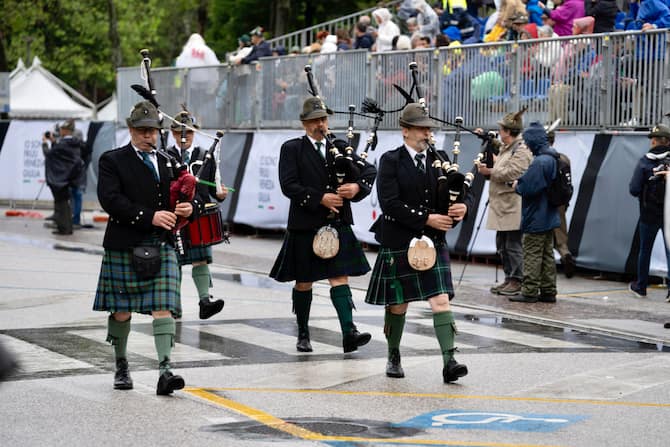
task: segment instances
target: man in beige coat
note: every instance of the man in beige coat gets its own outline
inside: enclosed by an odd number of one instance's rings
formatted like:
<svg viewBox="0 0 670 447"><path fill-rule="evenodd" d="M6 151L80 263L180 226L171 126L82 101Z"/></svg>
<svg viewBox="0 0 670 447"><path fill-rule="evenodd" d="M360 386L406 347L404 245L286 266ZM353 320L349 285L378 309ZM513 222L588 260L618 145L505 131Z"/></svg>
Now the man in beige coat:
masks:
<svg viewBox="0 0 670 447"><path fill-rule="evenodd" d="M516 180L526 171L533 158L531 151L525 145L520 134L523 128L522 118L523 110L516 113L508 113L498 122L500 138L503 144L498 155L494 159L493 167L489 168L482 164L478 169L479 173L489 177L489 208L486 229L496 230L496 248L501 258L505 277L504 282L491 288L492 293L509 296L516 295L520 293L523 276L523 256L521 222L521 196L515 193L511 185Z"/></svg>

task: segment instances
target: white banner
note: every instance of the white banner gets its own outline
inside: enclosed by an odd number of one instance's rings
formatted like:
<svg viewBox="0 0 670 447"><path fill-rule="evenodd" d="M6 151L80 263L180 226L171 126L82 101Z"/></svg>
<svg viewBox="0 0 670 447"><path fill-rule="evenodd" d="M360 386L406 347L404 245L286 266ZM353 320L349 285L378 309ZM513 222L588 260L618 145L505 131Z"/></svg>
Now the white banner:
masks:
<svg viewBox="0 0 670 447"><path fill-rule="evenodd" d="M295 130L287 131L255 132L253 142L247 161L242 183L238 194L240 195L234 219L235 223L241 223L260 228L271 229L277 229L286 228L289 208L289 200L282 194L279 182L278 167L281 146L287 140L301 136L305 131Z"/></svg>
<svg viewBox="0 0 670 447"><path fill-rule="evenodd" d="M45 180L44 165L44 157L42 149L42 136L47 131L53 131L57 121L21 121L13 120L10 124L0 154L0 198L15 200L53 200L50 189L44 185ZM89 122L85 121L76 121L76 127L82 131L83 135L87 135Z"/></svg>

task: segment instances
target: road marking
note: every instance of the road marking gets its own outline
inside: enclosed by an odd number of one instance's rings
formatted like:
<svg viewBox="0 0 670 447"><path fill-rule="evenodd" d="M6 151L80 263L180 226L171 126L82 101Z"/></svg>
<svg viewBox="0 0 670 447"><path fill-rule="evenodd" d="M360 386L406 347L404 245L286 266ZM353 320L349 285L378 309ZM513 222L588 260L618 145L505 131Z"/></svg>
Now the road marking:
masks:
<svg viewBox="0 0 670 447"><path fill-rule="evenodd" d="M4 345L9 351L15 353L19 360L21 373L34 373L48 371L58 371L72 369L76 369L93 368L94 366L88 363L74 359L39 346L4 334L0 334L0 343Z"/></svg>
<svg viewBox="0 0 670 447"><path fill-rule="evenodd" d="M401 343L401 347L416 349L422 349L439 350L439 345L436 337L411 333L405 330L402 336ZM383 326L379 326L361 323L355 323L360 332L370 332L373 340L385 342L385 336L383 332ZM328 320L314 320L310 322L310 326L321 328L336 332L341 332L341 328L337 320L330 319ZM468 345L457 342L458 348L469 349L477 349L477 347L472 345Z"/></svg>
<svg viewBox="0 0 670 447"><path fill-rule="evenodd" d="M668 371L670 371L670 358L660 355L643 360L621 364L605 368L591 370L537 386L523 391L527 393L531 393L535 396L543 397L556 395L575 398L589 399L596 395L601 399L620 399L622 396L640 392L646 389L662 386L668 381Z"/></svg>
<svg viewBox="0 0 670 447"><path fill-rule="evenodd" d="M297 355L322 354L334 354L341 353L342 349L329 344L311 341L314 353L304 353L296 351L296 337L269 330L258 328L250 325L233 323L234 324L200 326L198 330L217 336L259 346L293 356Z"/></svg>
<svg viewBox="0 0 670 447"><path fill-rule="evenodd" d="M456 323L459 333L464 333L486 338L508 342L536 348L571 348L594 349L593 345L584 344L565 341L543 336L484 324L477 324L459 320ZM411 322L426 326L432 326L432 319L423 319L419 320L410 320Z"/></svg>
<svg viewBox="0 0 670 447"><path fill-rule="evenodd" d="M176 343L169 359L173 362L187 362L214 360L231 359L220 354L195 348L185 344L180 343ZM129 336L128 351L149 358L156 358L156 350L153 336L138 332L132 331ZM68 333L95 341L101 343L105 342L107 335L107 329L92 329L90 330L78 330L68 331Z"/></svg>
<svg viewBox="0 0 670 447"><path fill-rule="evenodd" d="M567 403L610 406L620 406L660 408L670 408L670 403L657 403L614 401L608 401L589 399L580 399L535 397L497 396L461 395L456 394L438 393L417 393L395 392L371 391L351 391L316 389L261 388L229 387L209 387L208 390L215 391L229 392L233 391L259 393L313 394L386 397L451 399L474 400L508 401L554 403L561 404Z"/></svg>
<svg viewBox="0 0 670 447"><path fill-rule="evenodd" d="M276 430L284 432L301 439L322 442L348 442L380 444L426 445L449 446L497 447L553 447L555 446L530 444L460 441L447 441L430 439L400 438L393 439L385 438L374 438L339 436L329 436L306 429L286 421L263 411L220 396L212 392L214 388L191 388L187 387L183 391L214 404L235 412L265 425Z"/></svg>

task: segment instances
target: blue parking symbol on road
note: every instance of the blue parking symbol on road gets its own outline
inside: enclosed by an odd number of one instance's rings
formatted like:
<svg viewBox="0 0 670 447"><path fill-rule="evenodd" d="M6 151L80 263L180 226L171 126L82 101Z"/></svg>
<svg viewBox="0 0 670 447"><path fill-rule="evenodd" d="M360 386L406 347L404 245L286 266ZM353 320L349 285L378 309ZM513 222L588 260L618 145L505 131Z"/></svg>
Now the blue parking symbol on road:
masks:
<svg viewBox="0 0 670 447"><path fill-rule="evenodd" d="M447 410L440 410L420 415L407 421L397 424L396 426L422 428L467 429L532 432L551 432L586 419L586 416L577 415L524 414L451 409Z"/></svg>

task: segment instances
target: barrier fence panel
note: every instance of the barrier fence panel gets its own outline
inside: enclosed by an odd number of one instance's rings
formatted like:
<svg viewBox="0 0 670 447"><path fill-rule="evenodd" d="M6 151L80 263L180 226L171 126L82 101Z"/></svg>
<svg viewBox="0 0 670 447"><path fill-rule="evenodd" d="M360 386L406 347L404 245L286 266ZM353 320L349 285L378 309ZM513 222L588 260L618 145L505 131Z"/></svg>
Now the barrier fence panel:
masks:
<svg viewBox="0 0 670 447"><path fill-rule="evenodd" d="M221 89L225 90L227 86L227 70L221 66L210 66L187 69L186 77L186 97L184 103L193 114L201 127L212 129L224 129L226 124L224 120L225 112L223 108L225 104L225 97L221 96Z"/></svg>
<svg viewBox="0 0 670 447"><path fill-rule="evenodd" d="M264 128L300 128L299 116L304 100L309 96L307 78L304 68L310 64L320 95L330 109L337 111L347 111L350 104L356 105L358 111L365 95L368 52L362 50L327 54L307 55L288 57L265 58L260 61L263 97L259 127ZM347 126L347 116L339 113L330 117L329 122L332 128Z"/></svg>
<svg viewBox="0 0 670 447"><path fill-rule="evenodd" d="M364 50L319 54L264 58L251 65L225 65L185 69L163 68L152 70L158 101L166 113L173 114L179 111L183 102L200 118L204 127L249 129L300 128L298 115L308 94L304 66L310 63L321 95L332 110L346 112L352 103L359 112L364 98L372 97L384 111L401 109L406 101L393 84L409 92L412 84L409 62L417 62L421 88L433 116L450 121L460 115L468 127L496 128L496 122L503 114L527 107L525 122L536 120L547 123L561 117L561 128L578 130L631 129L650 126L662 120L670 105L669 52L670 30L645 31L528 40L423 50L369 53ZM117 86L119 121L122 126L131 106L141 98L129 88L131 84L144 84L136 67L118 69ZM397 113L385 115L379 129L397 129ZM346 127L346 114L331 116L331 127Z"/></svg>
<svg viewBox="0 0 670 447"><path fill-rule="evenodd" d="M310 61L310 55L301 55L292 57L279 57L261 60L262 83L263 99L261 103L261 117L258 127L265 128L288 128L301 126L297 117L301 111L303 100L309 96L304 68Z"/></svg>
<svg viewBox="0 0 670 447"><path fill-rule="evenodd" d="M413 83L412 74L408 64L416 61L418 68L418 81L423 95L430 110L437 106L437 91L434 74L434 67L435 63L432 49L416 51L399 51L376 53L372 55L369 96L376 101L381 109L389 111L398 109L398 113L386 113L379 129L398 129L399 110L405 105L406 100L394 85L398 86L413 96L414 102L418 99L416 91L410 91Z"/></svg>
<svg viewBox="0 0 670 447"><path fill-rule="evenodd" d="M438 112L440 118L452 122L456 116L462 116L466 127L494 128L502 112L513 109L514 105L510 105L515 66L513 59L516 55L511 51L512 43L493 46L487 45L478 45L446 48L441 49L437 63L438 73L436 77L439 96Z"/></svg>

